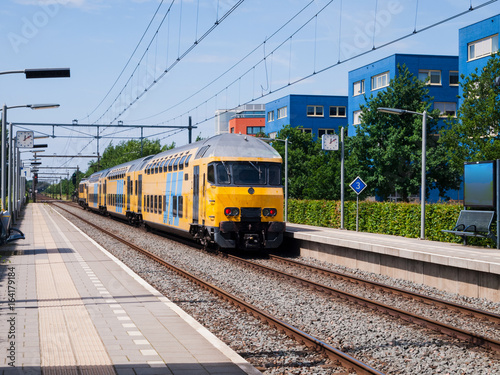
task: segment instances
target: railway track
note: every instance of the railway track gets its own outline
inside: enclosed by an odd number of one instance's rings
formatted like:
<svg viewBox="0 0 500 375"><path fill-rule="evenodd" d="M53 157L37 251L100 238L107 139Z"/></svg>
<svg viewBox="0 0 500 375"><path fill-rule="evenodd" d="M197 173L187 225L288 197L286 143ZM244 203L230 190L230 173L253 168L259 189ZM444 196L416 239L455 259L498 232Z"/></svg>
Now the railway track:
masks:
<svg viewBox="0 0 500 375"><path fill-rule="evenodd" d="M234 261L264 272L268 273L334 296L404 320L441 333L453 338L463 340L471 344L500 353L500 341L492 338L487 337L444 323L430 319L420 315L350 293L297 276L243 258L228 254L227 257ZM429 304L452 311L456 311L467 316L473 316L479 319L491 322L498 325L500 321L500 315L429 297L419 294L350 276L297 262L270 254L271 259L297 267L300 267L312 272L319 272L328 276L363 285L368 288L376 288L382 291L400 295L422 303Z"/></svg>
<svg viewBox="0 0 500 375"><path fill-rule="evenodd" d="M353 371L359 374L373 374L382 375L383 373L358 360L346 353L280 319L275 317L261 309L233 295L214 285L205 281L189 272L182 269L168 262L149 251L144 249L101 227L89 221L58 205L58 208L76 217L81 220L86 224L100 231L153 260L157 263L171 270L189 280L222 299L238 307L242 310L267 323L272 327L287 334L290 337L323 354L334 361L340 364L349 371Z"/></svg>

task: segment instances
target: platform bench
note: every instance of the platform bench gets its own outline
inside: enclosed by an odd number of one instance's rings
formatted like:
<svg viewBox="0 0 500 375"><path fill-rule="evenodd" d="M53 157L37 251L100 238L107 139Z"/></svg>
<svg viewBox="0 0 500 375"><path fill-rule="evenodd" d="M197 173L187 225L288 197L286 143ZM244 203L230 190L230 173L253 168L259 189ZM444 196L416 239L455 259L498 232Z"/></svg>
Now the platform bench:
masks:
<svg viewBox="0 0 500 375"><path fill-rule="evenodd" d="M491 211L463 210L460 213L459 217L453 230L442 230L442 232L454 234L463 237L464 245L466 245L468 237L490 238L496 241L496 237L491 230L491 226L495 212Z"/></svg>

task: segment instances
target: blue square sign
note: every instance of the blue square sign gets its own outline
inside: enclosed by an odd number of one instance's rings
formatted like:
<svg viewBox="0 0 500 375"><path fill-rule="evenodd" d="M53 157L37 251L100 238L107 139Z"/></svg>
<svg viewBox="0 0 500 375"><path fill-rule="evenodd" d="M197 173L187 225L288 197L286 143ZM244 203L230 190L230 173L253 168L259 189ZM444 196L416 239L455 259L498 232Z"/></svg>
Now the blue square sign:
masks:
<svg viewBox="0 0 500 375"><path fill-rule="evenodd" d="M359 176L349 185L358 195L367 187L367 186Z"/></svg>

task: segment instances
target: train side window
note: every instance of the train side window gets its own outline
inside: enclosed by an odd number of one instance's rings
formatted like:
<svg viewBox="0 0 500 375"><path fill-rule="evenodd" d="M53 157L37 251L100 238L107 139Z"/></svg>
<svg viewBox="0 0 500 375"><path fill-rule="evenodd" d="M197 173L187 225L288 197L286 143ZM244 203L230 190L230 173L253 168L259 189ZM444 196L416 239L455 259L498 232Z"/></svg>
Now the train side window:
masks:
<svg viewBox="0 0 500 375"><path fill-rule="evenodd" d="M135 180L135 195L137 195L138 189L138 182L139 181Z"/></svg>
<svg viewBox="0 0 500 375"><path fill-rule="evenodd" d="M164 159L161 163L160 167L159 168L159 173L162 173L164 171L164 167L167 161L165 160Z"/></svg>
<svg viewBox="0 0 500 375"><path fill-rule="evenodd" d="M209 164L207 168L207 181L210 183L215 184L215 169L213 164Z"/></svg>
<svg viewBox="0 0 500 375"><path fill-rule="evenodd" d="M180 157L177 157L174 162L173 166L173 170L176 171L178 168L179 161Z"/></svg>
<svg viewBox="0 0 500 375"><path fill-rule="evenodd" d="M186 155L184 155L181 159L179 163L179 170L183 170L184 168L184 162L186 158Z"/></svg>
<svg viewBox="0 0 500 375"><path fill-rule="evenodd" d="M158 213L162 213L163 212L162 209L162 197L160 196L158 196Z"/></svg>
<svg viewBox="0 0 500 375"><path fill-rule="evenodd" d="M159 162L155 163L155 172L156 174L159 173Z"/></svg>
<svg viewBox="0 0 500 375"><path fill-rule="evenodd" d="M192 155L193 154L189 154L187 157L187 159L185 161L185 167L188 167L189 165L189 161Z"/></svg>
<svg viewBox="0 0 500 375"><path fill-rule="evenodd" d="M269 185L274 186L280 186L281 184L281 166L278 164L273 164L269 165Z"/></svg>
<svg viewBox="0 0 500 375"><path fill-rule="evenodd" d="M174 158L172 157L169 162L168 165L168 170L169 172L172 171L172 165L174 161Z"/></svg>
<svg viewBox="0 0 500 375"><path fill-rule="evenodd" d="M154 197L154 212L155 214L158 213L158 197L156 194Z"/></svg>
<svg viewBox="0 0 500 375"><path fill-rule="evenodd" d="M163 199L163 206L165 212L167 210L166 203L166 197L164 194L162 201Z"/></svg>
<svg viewBox="0 0 500 375"><path fill-rule="evenodd" d="M217 180L218 184L230 184L230 178L228 169L229 167L226 163L226 165L219 163L218 162L216 171L217 173Z"/></svg>
<svg viewBox="0 0 500 375"><path fill-rule="evenodd" d="M146 208L147 212L149 212L150 197L151 196L147 195L147 199Z"/></svg>
<svg viewBox="0 0 500 375"><path fill-rule="evenodd" d="M186 182L189 178L188 177L188 173L185 173L184 175L184 179Z"/></svg>
<svg viewBox="0 0 500 375"><path fill-rule="evenodd" d="M183 196L179 196L178 199L178 217L181 218L183 217Z"/></svg>
<svg viewBox="0 0 500 375"><path fill-rule="evenodd" d="M174 195L172 201L173 211L172 209L173 213L173 216L176 217L177 217L177 197L175 196Z"/></svg>

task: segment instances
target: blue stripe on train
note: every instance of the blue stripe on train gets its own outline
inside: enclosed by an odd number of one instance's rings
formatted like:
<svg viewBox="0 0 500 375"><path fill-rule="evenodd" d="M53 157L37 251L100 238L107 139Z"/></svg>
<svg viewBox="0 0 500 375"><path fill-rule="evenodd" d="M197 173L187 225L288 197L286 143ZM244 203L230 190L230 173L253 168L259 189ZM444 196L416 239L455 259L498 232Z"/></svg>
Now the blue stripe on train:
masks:
<svg viewBox="0 0 500 375"><path fill-rule="evenodd" d="M182 172L167 173L166 184L166 190L165 194L166 198L165 202L163 222L169 225L179 226L179 217L177 212L175 218L173 210L174 206L173 202L175 198L176 202L177 208L179 208L178 203L178 197L182 192L182 182L184 176Z"/></svg>
<svg viewBox="0 0 500 375"><path fill-rule="evenodd" d="M124 181L122 180L118 180L117 183L117 196L118 200L116 210L117 213L122 213L123 211L123 197L124 185Z"/></svg>

